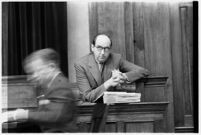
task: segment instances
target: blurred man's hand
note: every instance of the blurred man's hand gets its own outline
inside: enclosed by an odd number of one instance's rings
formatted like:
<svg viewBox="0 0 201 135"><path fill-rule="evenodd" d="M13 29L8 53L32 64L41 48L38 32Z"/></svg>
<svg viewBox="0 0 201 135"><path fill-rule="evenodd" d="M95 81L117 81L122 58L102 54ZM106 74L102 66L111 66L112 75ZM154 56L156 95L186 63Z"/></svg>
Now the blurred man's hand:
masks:
<svg viewBox="0 0 201 135"><path fill-rule="evenodd" d="M8 112L3 112L1 115L1 121L3 122L7 122L14 121L14 111L6 111Z"/></svg>

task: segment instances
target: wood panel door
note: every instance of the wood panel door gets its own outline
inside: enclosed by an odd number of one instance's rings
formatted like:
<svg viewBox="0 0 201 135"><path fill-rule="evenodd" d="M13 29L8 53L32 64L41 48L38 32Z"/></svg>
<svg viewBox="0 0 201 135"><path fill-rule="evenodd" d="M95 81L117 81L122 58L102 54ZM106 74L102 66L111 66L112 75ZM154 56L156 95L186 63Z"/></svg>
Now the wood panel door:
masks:
<svg viewBox="0 0 201 135"><path fill-rule="evenodd" d="M193 45L195 48L196 44L193 43L193 27L197 27L198 26L193 26L193 3L188 2L190 3L184 3L172 4L170 8L171 13L170 11L171 18L170 22L171 26L171 42L172 62L173 78L174 100L174 105L175 111L174 109L175 117L175 124L176 130L181 130L185 127L189 129L193 127L193 105L193 92L199 90L193 89Z"/></svg>
<svg viewBox="0 0 201 135"><path fill-rule="evenodd" d="M161 93L162 91L154 89L153 92L156 91L157 94L156 97L151 97L145 100L152 101L153 99L157 100L157 96L158 94L160 98L164 94L166 98L165 100L169 102L167 113L169 119L168 126L168 131L173 132L174 130L174 115L173 98L172 77L172 68L171 57L170 30L170 24L169 5L166 3L144 3L141 7L143 10L143 22L144 36L145 64L148 69L154 74L168 76L168 80L166 85L166 89L165 93Z"/></svg>

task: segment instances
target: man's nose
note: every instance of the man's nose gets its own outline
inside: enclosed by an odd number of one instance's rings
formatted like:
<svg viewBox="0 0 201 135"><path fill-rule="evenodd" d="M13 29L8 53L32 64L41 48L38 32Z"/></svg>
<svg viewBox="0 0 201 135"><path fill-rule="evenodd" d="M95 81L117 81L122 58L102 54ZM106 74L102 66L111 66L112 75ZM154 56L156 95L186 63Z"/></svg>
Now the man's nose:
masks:
<svg viewBox="0 0 201 135"><path fill-rule="evenodd" d="M105 49L102 49L101 52L101 54L104 54L105 53Z"/></svg>

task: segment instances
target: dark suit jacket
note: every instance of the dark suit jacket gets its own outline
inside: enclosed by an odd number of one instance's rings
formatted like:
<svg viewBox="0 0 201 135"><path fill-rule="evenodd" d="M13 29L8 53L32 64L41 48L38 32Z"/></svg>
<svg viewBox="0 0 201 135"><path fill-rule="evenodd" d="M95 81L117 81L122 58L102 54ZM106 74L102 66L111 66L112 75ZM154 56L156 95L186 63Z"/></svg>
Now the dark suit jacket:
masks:
<svg viewBox="0 0 201 135"><path fill-rule="evenodd" d="M101 74L98 68L98 66L97 62L96 62L93 54L90 54L82 58L77 62L74 64L76 72L76 80L81 93L80 93L84 101L94 102L102 96L104 91L106 91L105 87L104 87L103 83L110 78L112 74L112 70L117 69L119 69L121 72L126 73L127 76L129 81L132 82L146 75L148 75L148 71L145 69L127 61L122 58L120 54L115 53L111 53L108 59L105 63L101 79Z"/></svg>
<svg viewBox="0 0 201 135"><path fill-rule="evenodd" d="M28 121L35 122L40 125L41 128L43 132L74 132L77 130L76 127L75 117L76 115L76 107L74 95L72 91L69 87L69 84L67 78L66 78L61 74L59 74L54 80L49 89L45 89L42 93L44 95L41 100L48 100L51 102L43 105L39 105L38 109L37 110L29 111Z"/></svg>

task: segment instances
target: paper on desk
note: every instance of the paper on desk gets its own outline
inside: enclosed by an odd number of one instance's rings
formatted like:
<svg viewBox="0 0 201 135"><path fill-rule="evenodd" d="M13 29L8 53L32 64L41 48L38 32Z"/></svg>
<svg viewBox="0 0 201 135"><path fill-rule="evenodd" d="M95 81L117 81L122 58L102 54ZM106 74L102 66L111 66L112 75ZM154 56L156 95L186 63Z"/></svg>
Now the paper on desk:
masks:
<svg viewBox="0 0 201 135"><path fill-rule="evenodd" d="M1 115L1 121L2 123L12 121L14 121L13 117L14 115L14 111L6 111L8 112L3 112Z"/></svg>
<svg viewBox="0 0 201 135"><path fill-rule="evenodd" d="M103 99L104 103L129 103L136 102L140 102L141 94L142 93L135 93L119 92L104 92L104 94Z"/></svg>

